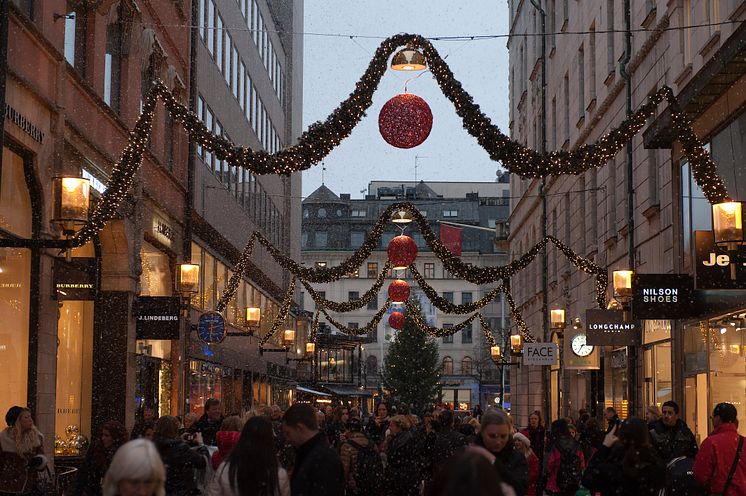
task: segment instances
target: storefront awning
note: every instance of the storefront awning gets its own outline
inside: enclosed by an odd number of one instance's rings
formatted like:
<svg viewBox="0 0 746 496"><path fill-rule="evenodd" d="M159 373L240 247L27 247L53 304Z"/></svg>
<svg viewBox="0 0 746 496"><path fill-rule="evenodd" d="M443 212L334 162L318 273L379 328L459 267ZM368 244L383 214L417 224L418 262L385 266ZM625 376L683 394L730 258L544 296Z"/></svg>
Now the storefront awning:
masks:
<svg viewBox="0 0 746 496"><path fill-rule="evenodd" d="M297 391L309 394L326 397L330 397L332 395L331 394L323 392L299 385L295 387Z"/></svg>
<svg viewBox="0 0 746 496"><path fill-rule="evenodd" d="M372 396L372 393L370 391L353 386L337 385L333 385L325 384L324 388L330 391L335 395L340 396L361 397L368 396Z"/></svg>

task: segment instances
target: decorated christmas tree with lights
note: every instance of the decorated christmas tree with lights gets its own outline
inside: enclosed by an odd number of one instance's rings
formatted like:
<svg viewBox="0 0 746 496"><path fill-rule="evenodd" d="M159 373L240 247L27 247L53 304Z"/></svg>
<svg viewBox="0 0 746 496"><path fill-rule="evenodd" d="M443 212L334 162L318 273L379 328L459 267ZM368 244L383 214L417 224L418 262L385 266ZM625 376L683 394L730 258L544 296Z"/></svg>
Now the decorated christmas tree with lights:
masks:
<svg viewBox="0 0 746 496"><path fill-rule="evenodd" d="M390 392L394 403L405 403L410 404L414 412L421 413L427 405L437 400L440 377L440 363L437 344L433 338L429 337L423 329L416 324L411 315L416 312L424 319L419 303L410 304L411 309L407 310L403 327L397 333L386 354L384 372L384 385Z"/></svg>

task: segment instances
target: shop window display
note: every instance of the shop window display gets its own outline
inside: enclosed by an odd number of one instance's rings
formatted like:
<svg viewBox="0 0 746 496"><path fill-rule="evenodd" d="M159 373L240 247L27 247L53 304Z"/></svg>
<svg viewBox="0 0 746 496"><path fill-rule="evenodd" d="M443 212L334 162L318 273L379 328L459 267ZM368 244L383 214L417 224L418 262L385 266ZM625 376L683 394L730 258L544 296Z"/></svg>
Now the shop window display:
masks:
<svg viewBox="0 0 746 496"><path fill-rule="evenodd" d="M201 416L204 412L204 405L207 399L214 398L222 400L222 368L214 364L197 360L190 360L190 372L189 411L193 412Z"/></svg>
<svg viewBox="0 0 746 496"><path fill-rule="evenodd" d="M671 320L644 320L643 325L643 340L644 388L643 392L646 406L655 404L660 408L664 402L673 399L671 327Z"/></svg>
<svg viewBox="0 0 746 496"><path fill-rule="evenodd" d="M149 243L143 242L141 250L141 261L142 265L141 282L141 295L146 296L171 296L173 293L173 280L171 269L170 259L168 255Z"/></svg>

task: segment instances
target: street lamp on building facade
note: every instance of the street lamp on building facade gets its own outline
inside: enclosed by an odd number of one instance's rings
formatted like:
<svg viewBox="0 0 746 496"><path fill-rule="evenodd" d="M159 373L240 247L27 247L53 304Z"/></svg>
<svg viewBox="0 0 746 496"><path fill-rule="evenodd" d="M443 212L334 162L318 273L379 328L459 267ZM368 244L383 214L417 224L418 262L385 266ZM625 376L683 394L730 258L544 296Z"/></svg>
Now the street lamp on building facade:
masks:
<svg viewBox="0 0 746 496"><path fill-rule="evenodd" d="M742 203L732 201L712 205L712 210L713 232L716 245L727 252L729 256L731 279L736 281L736 262L738 258L738 250L744 243L744 234L742 218Z"/></svg>

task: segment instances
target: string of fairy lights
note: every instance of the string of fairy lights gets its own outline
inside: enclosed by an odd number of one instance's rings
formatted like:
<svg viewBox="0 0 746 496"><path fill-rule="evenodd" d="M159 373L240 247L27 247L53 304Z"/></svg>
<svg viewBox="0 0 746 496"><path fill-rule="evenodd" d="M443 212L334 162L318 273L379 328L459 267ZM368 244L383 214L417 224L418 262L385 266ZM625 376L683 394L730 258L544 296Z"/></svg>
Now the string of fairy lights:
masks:
<svg viewBox="0 0 746 496"><path fill-rule="evenodd" d="M671 111L671 127L692 169L694 180L712 204L728 200L726 189L704 144L696 135L670 87L664 86L649 97L648 101L619 125L593 143L581 146L571 151L559 150L541 153L512 140L495 126L465 90L429 40L419 35L397 34L383 41L351 94L324 121L312 124L299 138L296 144L274 153L237 146L226 138L212 133L195 113L179 102L161 81L154 82L120 159L113 168L110 185L93 211L88 222L74 237L74 245L82 245L94 237L114 215L129 190L147 147L155 113L157 100L161 99L174 121L181 123L191 139L232 166L244 168L257 175L272 174L285 175L307 169L321 161L349 135L372 104L372 97L388 67L388 59L397 47L408 46L422 50L430 70L443 93L453 104L467 132L476 138L492 160L499 161L509 171L525 178L540 178L553 175L578 174L590 169L602 167L612 158L642 129L661 103L666 101Z"/></svg>

